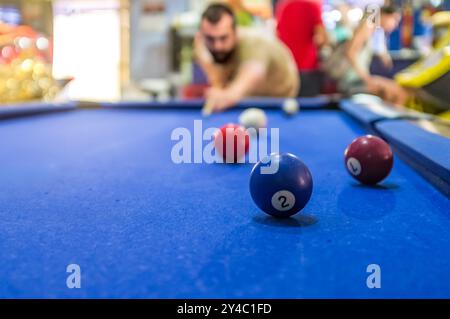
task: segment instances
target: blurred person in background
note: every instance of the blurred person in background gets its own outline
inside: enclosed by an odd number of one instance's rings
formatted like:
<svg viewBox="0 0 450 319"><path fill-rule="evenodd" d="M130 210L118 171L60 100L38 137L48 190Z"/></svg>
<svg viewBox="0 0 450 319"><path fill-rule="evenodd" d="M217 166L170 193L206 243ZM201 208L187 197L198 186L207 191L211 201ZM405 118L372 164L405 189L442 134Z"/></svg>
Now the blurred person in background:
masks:
<svg viewBox="0 0 450 319"><path fill-rule="evenodd" d="M223 4L217 3L209 6L202 15L200 29L195 38L194 47L194 57L207 76L211 87L206 93L206 103L212 111L220 111L233 106L242 99L249 96L295 97L298 91L300 83L294 60L288 48L276 38L262 36L243 32L237 29L235 16L231 8Z"/></svg>
<svg viewBox="0 0 450 319"><path fill-rule="evenodd" d="M389 34L397 28L401 17L396 8L392 6L385 6L379 9L379 12L367 11L354 31L353 36L347 41L338 46L330 57L324 64L324 68L330 76L336 80L341 91L348 94L361 93L367 93L379 96L386 101L397 104L405 104L410 97L409 92L390 79L378 76L374 76L370 74L370 65L375 54L379 55L382 61L388 68L392 66L392 61L386 48L385 43L385 33Z"/></svg>
<svg viewBox="0 0 450 319"><path fill-rule="evenodd" d="M277 3L276 9L277 33L280 40L286 44L294 55L297 67L302 79L302 87L299 93L300 96L311 96L318 95L320 91L321 76L319 70L319 52L320 48L328 44L328 35L322 20L322 3L318 0L285 0Z"/></svg>

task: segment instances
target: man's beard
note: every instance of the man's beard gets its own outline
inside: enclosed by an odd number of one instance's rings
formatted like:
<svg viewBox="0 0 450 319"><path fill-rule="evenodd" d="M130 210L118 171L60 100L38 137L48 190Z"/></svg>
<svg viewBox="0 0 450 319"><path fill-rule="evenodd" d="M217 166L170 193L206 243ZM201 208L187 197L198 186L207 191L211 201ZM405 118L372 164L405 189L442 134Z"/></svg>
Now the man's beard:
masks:
<svg viewBox="0 0 450 319"><path fill-rule="evenodd" d="M234 53L235 50L233 49L228 52L214 52L210 51L211 54L215 63L220 64L224 64L228 62L232 57Z"/></svg>

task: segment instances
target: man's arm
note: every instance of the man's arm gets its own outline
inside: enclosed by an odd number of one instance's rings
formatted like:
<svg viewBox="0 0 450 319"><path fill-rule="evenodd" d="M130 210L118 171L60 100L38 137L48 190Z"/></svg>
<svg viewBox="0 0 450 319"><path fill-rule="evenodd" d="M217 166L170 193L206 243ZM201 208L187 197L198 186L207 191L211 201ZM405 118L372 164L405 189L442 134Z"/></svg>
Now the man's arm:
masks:
<svg viewBox="0 0 450 319"><path fill-rule="evenodd" d="M255 91L265 78L266 72L266 66L262 62L256 61L248 61L243 64L240 68L236 78L232 81L228 87L228 90L234 93L241 98L245 97Z"/></svg>
<svg viewBox="0 0 450 319"><path fill-rule="evenodd" d="M212 111L221 111L234 105L240 100L253 92L264 79L266 72L266 67L262 62L256 61L248 61L241 66L235 79L224 89L212 88L207 93L207 99L210 106L211 104Z"/></svg>

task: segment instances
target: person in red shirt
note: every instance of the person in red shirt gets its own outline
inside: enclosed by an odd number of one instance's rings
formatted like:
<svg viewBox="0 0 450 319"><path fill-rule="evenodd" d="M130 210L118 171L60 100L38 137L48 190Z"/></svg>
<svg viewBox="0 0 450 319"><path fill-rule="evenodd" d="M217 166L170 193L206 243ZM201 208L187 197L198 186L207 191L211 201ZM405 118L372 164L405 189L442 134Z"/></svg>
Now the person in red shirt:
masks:
<svg viewBox="0 0 450 319"><path fill-rule="evenodd" d="M318 52L319 48L328 43L328 38L327 33L322 21L322 5L320 0L281 0L276 6L275 12L277 23L277 33L279 38L292 52L302 79L302 87L299 96L310 96L320 94L320 78Z"/></svg>

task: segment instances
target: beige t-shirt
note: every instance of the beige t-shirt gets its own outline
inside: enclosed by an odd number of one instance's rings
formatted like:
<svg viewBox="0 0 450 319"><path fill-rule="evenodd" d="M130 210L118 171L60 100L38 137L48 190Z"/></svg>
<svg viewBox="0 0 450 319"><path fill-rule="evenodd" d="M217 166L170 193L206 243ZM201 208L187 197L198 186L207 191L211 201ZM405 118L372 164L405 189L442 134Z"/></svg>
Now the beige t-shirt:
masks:
<svg viewBox="0 0 450 319"><path fill-rule="evenodd" d="M220 71L220 77L223 83L227 85L234 80L241 66L247 62L257 61L266 66L266 72L265 79L261 85L253 92L251 92L251 96L293 97L297 96L300 85L300 80L293 56L287 47L277 39L272 37L264 38L262 35L239 32L238 43L235 52L231 59L225 64L215 64Z"/></svg>

